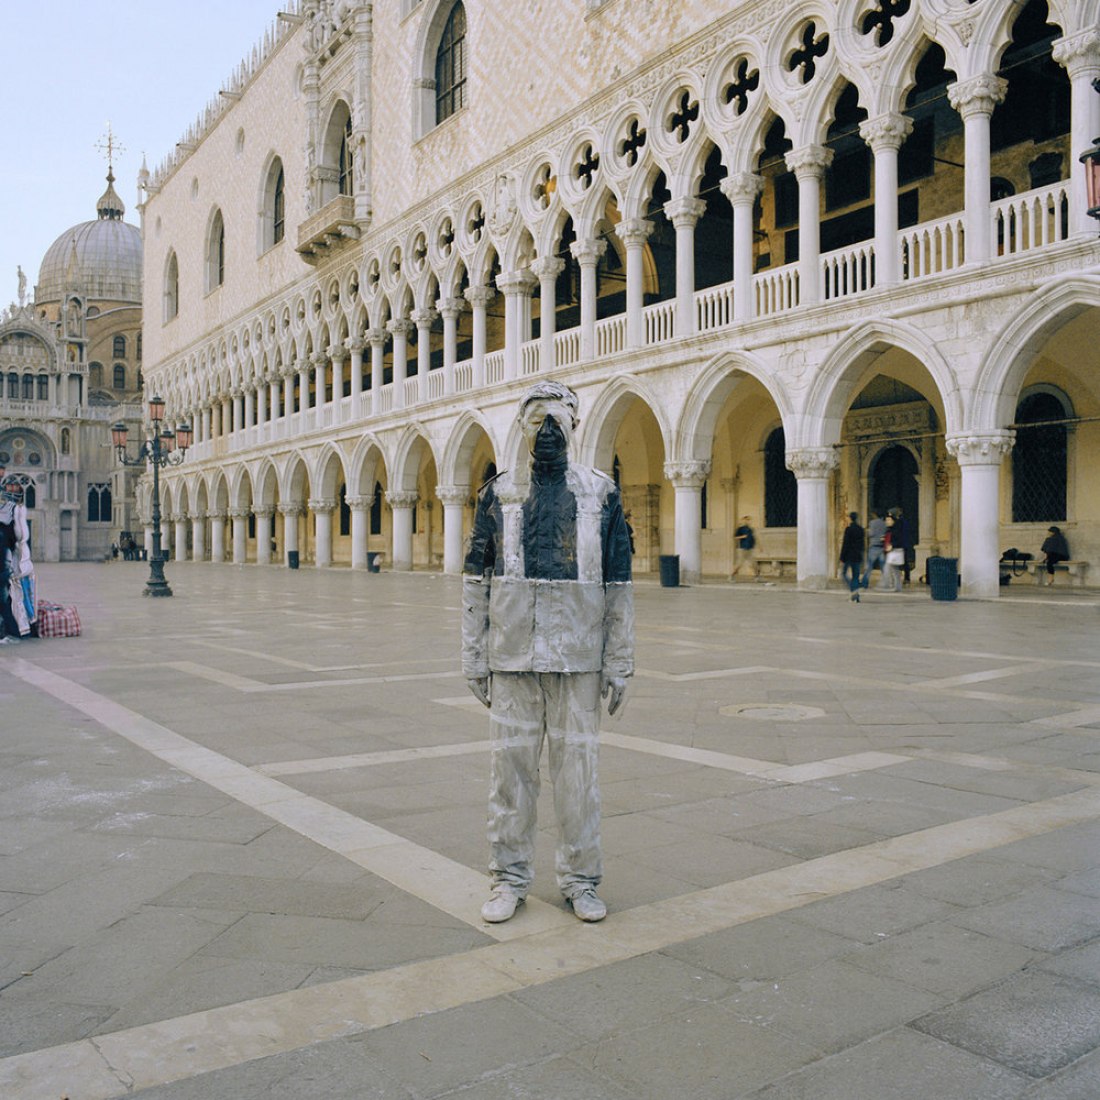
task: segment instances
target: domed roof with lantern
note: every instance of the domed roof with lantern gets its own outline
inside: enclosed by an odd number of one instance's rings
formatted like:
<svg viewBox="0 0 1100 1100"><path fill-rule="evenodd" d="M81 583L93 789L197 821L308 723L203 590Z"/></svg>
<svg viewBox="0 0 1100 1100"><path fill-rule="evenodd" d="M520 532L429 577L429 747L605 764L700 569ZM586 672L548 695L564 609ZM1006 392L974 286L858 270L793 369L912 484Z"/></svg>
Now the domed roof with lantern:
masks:
<svg viewBox="0 0 1100 1100"><path fill-rule="evenodd" d="M48 249L41 263L35 294L35 304L64 300L68 293L77 293L87 299L140 303L142 294L142 242L140 229L124 221L125 206L113 186L115 178L109 166L106 190L96 204L97 218L77 225L62 233Z"/></svg>

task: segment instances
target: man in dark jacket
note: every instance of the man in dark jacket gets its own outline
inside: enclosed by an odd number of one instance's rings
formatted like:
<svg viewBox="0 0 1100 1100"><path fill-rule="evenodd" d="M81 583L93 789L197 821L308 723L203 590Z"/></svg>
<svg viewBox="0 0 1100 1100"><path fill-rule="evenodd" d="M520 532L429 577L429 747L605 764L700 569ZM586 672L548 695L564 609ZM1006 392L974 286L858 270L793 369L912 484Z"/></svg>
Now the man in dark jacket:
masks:
<svg viewBox="0 0 1100 1100"><path fill-rule="evenodd" d="M843 577L848 583L850 591L850 599L855 602L861 602L859 593L864 556L865 532L858 522L858 514L852 511L849 515L849 523L844 530L839 559L842 565Z"/></svg>
<svg viewBox="0 0 1100 1100"><path fill-rule="evenodd" d="M595 891L602 877L599 831L600 808L597 773L600 697L609 698L608 713L615 714L624 702L627 678L633 674L633 603L629 536L617 487L604 473L569 461L569 443L577 423L577 397L571 389L557 382L539 382L521 401L520 422L530 453L529 469L499 475L482 487L464 565L463 592L463 670L473 694L491 709L492 772L489 817L491 896L482 909L483 920L496 923L510 918L531 887L542 742L546 738L559 832L556 866L558 887L581 921L601 921L607 909Z"/></svg>

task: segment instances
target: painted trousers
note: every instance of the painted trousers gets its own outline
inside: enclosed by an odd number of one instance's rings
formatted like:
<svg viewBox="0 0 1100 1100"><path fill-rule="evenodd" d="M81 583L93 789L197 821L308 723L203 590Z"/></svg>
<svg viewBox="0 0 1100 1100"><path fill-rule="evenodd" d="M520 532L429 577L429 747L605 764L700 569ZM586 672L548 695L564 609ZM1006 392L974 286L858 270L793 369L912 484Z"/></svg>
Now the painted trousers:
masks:
<svg viewBox="0 0 1100 1100"><path fill-rule="evenodd" d="M532 882L540 780L539 763L544 740L548 741L548 760L558 827L556 859L557 884L563 896L570 898L599 883L603 874L600 847L600 803L598 785L598 734L600 707L600 673L492 673L491 710L492 765L488 825L492 884L505 885L524 898Z"/></svg>

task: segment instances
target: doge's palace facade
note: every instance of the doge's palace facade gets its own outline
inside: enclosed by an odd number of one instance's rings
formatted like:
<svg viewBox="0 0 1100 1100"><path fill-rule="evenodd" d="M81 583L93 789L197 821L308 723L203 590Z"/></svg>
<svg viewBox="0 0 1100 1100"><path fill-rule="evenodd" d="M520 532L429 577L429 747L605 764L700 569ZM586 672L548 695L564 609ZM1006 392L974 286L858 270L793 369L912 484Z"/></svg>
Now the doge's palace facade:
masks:
<svg viewBox="0 0 1100 1100"><path fill-rule="evenodd" d="M638 571L656 570L658 554L678 553L685 580L731 573L734 529L749 515L762 569L820 588L833 573L845 514L902 507L917 537L915 581L931 553L959 556L965 594L996 597L1003 547L1036 551L1051 522L1067 532L1078 580L1100 575L1100 247L1078 157L1100 132L1100 20L1084 0L662 0L297 0L273 24L163 165L143 177L145 388L166 398L170 419L192 423L197 444L162 480L169 546L176 558L362 566L379 554L387 567L458 569L477 487L520 457L515 402L534 376L553 375L581 395L580 458L615 475L635 529Z"/></svg>

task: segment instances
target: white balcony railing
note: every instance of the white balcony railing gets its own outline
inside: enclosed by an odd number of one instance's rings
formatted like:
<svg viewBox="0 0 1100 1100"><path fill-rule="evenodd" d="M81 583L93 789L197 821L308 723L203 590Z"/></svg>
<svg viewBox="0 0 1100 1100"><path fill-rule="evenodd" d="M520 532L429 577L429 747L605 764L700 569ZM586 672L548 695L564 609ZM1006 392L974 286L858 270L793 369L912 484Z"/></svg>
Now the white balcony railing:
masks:
<svg viewBox="0 0 1100 1100"><path fill-rule="evenodd" d="M1070 229L1070 197L1068 180L1001 200L994 204L992 211L994 241L998 255L1014 255L1068 240Z"/></svg>
<svg viewBox="0 0 1100 1100"><path fill-rule="evenodd" d="M579 326L555 334L555 356L556 362L559 367L572 365L581 361L581 342Z"/></svg>
<svg viewBox="0 0 1100 1100"><path fill-rule="evenodd" d="M504 351L502 349L484 355L485 385L495 385L504 381Z"/></svg>
<svg viewBox="0 0 1100 1100"><path fill-rule="evenodd" d="M455 376L455 389L456 393L464 393L470 391L473 387L473 367L472 360L464 360L456 363L454 368Z"/></svg>
<svg viewBox="0 0 1100 1100"><path fill-rule="evenodd" d="M444 396L445 386L444 370L438 368L429 372L428 377L428 400L435 400Z"/></svg>
<svg viewBox="0 0 1100 1100"><path fill-rule="evenodd" d="M663 343L673 338L675 327L675 300L667 300L650 305L643 310L644 324L644 338L646 346Z"/></svg>
<svg viewBox="0 0 1100 1100"><path fill-rule="evenodd" d="M734 315L734 287L732 282L712 287L696 293L695 298L697 331L705 332L726 327L733 323Z"/></svg>
<svg viewBox="0 0 1100 1100"><path fill-rule="evenodd" d="M906 281L913 281L944 273L961 267L965 260L964 214L958 213L931 223L922 224L903 231L900 235L901 278Z"/></svg>
<svg viewBox="0 0 1100 1100"><path fill-rule="evenodd" d="M780 268L759 273L753 279L757 316L767 316L793 309L799 304L799 284L797 264L790 264Z"/></svg>
<svg viewBox="0 0 1100 1100"><path fill-rule="evenodd" d="M540 369L541 358L540 353L540 343L537 339L522 344L521 352L520 375L526 376L538 373Z"/></svg>
<svg viewBox="0 0 1100 1100"><path fill-rule="evenodd" d="M866 241L853 246L829 253L821 257L822 269L822 292L824 299L829 300L853 296L867 292L874 286L874 247L872 242Z"/></svg>
<svg viewBox="0 0 1100 1100"><path fill-rule="evenodd" d="M621 314L596 322L596 356L603 357L617 354L626 348L626 316Z"/></svg>

